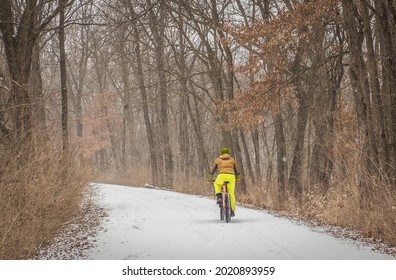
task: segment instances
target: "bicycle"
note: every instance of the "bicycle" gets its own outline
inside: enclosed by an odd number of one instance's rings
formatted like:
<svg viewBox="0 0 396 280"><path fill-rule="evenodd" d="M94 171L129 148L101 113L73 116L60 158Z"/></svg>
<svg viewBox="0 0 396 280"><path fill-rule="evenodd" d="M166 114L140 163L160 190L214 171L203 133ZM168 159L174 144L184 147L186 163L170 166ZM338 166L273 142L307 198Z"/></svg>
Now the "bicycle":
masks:
<svg viewBox="0 0 396 280"><path fill-rule="evenodd" d="M224 218L227 224L228 223L231 221L231 200L230 195L228 192L227 186L229 182L227 181L225 181L222 186L222 190L221 197L222 199L220 205L219 204L220 210L220 218L223 222Z"/></svg>

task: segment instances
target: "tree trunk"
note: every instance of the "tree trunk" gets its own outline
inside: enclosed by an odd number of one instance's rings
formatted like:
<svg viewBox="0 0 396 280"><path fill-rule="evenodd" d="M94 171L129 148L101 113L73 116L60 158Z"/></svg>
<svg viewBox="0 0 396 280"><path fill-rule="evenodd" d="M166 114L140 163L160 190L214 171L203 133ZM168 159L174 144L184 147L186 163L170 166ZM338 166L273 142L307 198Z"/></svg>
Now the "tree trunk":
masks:
<svg viewBox="0 0 396 280"><path fill-rule="evenodd" d="M197 151L196 151L198 158L199 169L199 174L202 176L206 175L209 171L210 168L206 151L204 143L204 139L201 127L201 120L199 112L200 112L197 102L196 98L194 97L193 101L190 102L188 98L187 102L187 106L189 115L192 122L193 126L194 133L197 141L196 145L197 147ZM194 104L194 108L191 108L191 102L195 103Z"/></svg>
<svg viewBox="0 0 396 280"><path fill-rule="evenodd" d="M278 197L279 201L283 201L284 196L285 198L286 189L287 167L286 162L287 158L286 151L286 142L284 132L283 124L283 120L280 112L276 113L278 114L273 114L274 125L275 131L275 137L277 149L277 173L278 193Z"/></svg>
<svg viewBox="0 0 396 280"><path fill-rule="evenodd" d="M254 148L255 166L255 177L257 182L261 183L262 179L261 176L261 172L260 149L260 144L258 131L256 128L251 134L252 139Z"/></svg>
<svg viewBox="0 0 396 280"><path fill-rule="evenodd" d="M382 135L385 139L389 156L389 162L386 164L387 168L387 173L393 186L396 186L396 23L396 7L394 1L388 0L379 0L374 3L377 11L376 16L376 29L379 35L381 53L382 79L383 88L382 92L384 97L384 114L386 115L385 120L385 133Z"/></svg>
<svg viewBox="0 0 396 280"><path fill-rule="evenodd" d="M0 6L0 27L8 68L11 78L11 90L14 121L13 122L14 142L13 149L19 154L18 159L21 165L25 165L29 160L30 155L33 143L32 140L32 112L30 96L28 90L28 82L31 70L32 54L37 34L37 30L35 30L35 13L33 12L37 4L33 1L28 1L20 19L19 26L16 26L15 19L17 17L14 13L12 1L8 0L3 0Z"/></svg>
<svg viewBox="0 0 396 280"><path fill-rule="evenodd" d="M167 83L165 73L165 59L164 52L165 48L164 43L164 26L165 12L161 7L158 16L155 14L153 9L150 9L149 13L150 15L149 20L152 33L155 44L155 54L157 70L156 70L159 84L160 106L160 120L161 128L162 144L165 168L165 186L173 188L173 177L174 167L172 151L170 143L170 135L168 111ZM148 1L148 5L151 6L151 1Z"/></svg>
<svg viewBox="0 0 396 280"><path fill-rule="evenodd" d="M292 195L296 198L301 199L303 192L303 188L302 173L304 161L304 146L306 127L307 125L309 108L311 100L308 99L310 94L303 86L300 68L302 63L301 58L301 51L299 46L297 50L296 56L293 62L291 71L293 76L292 81L295 86L296 90L296 95L298 102L297 122L294 137L295 141L293 153L293 159L290 171L289 180L289 184L292 191Z"/></svg>
<svg viewBox="0 0 396 280"><path fill-rule="evenodd" d="M322 28L320 34L313 44L314 44L315 53L312 54L313 62L310 78L315 86L315 92L313 98L313 104L310 115L314 130L313 146L309 164L309 187L315 186L325 194L330 189L330 179L332 174L333 164L332 153L334 144L334 117L335 117L337 97L340 90L340 86L343 78L343 67L342 63L343 59L342 48L343 41L339 41L340 47L340 53L334 59L329 61L324 65L321 64L326 61L325 52L323 45L325 34ZM339 34L335 33L333 37L340 38ZM324 81L319 83L314 80Z"/></svg>
<svg viewBox="0 0 396 280"><path fill-rule="evenodd" d="M380 84L377 66L377 60L374 48L373 35L371 27L369 11L368 10L367 3L363 3L359 0L357 3L359 11L361 15L360 17L363 23L363 30L365 41L365 45L367 49L366 61L370 86L370 99L372 111L373 125L373 132L375 136L375 142L377 146L379 167L382 171L386 171L389 161L388 157L390 152L386 143L386 131L384 114L383 110L384 106L381 94Z"/></svg>
<svg viewBox="0 0 396 280"><path fill-rule="evenodd" d="M251 181L253 185L256 185L256 179L253 173L253 169L252 167L251 160L249 152L249 148L248 148L245 135L243 131L241 129L240 131L240 135L242 143L245 159L246 164L248 173Z"/></svg>
<svg viewBox="0 0 396 280"><path fill-rule="evenodd" d="M363 59L362 49L364 40L363 28L361 20L362 19L354 17L358 15L357 7L350 1L343 0L343 4L345 27L348 38L349 50L351 83L354 90L355 101L357 107L358 119L362 121L360 127L362 130L362 138L364 160L367 170L373 170L378 167L378 152L374 130L372 108L370 100L370 91L366 65Z"/></svg>
<svg viewBox="0 0 396 280"><path fill-rule="evenodd" d="M155 147L155 142L153 130L150 119L149 112L147 93L144 78L142 55L140 47L140 35L136 22L137 16L130 1L128 1L128 5L130 13L132 18L133 28L133 34L135 42L135 49L136 69L135 69L137 77L140 94L142 100L142 104L143 114L147 137L149 148L150 160L151 172L152 178L154 185L158 185L159 181L158 172L158 164Z"/></svg>
<svg viewBox="0 0 396 280"><path fill-rule="evenodd" d="M59 47L60 69L61 91L61 117L62 139L62 144L63 154L67 157L69 147L68 143L69 139L68 132L68 101L67 82L66 63L65 40L65 7L67 0L60 0L59 5L60 9L59 34L58 32L59 38Z"/></svg>
<svg viewBox="0 0 396 280"><path fill-rule="evenodd" d="M184 36L184 28L182 19L179 19L178 24L180 34L179 37L179 43L178 62L180 85L180 93L179 126L179 135L180 159L180 163L181 171L186 180L189 176L190 168L191 165L189 151L189 146L190 146L188 134L188 109L187 105L188 99L188 87L187 85L188 79L187 75L188 71L186 63L186 56Z"/></svg>
<svg viewBox="0 0 396 280"><path fill-rule="evenodd" d="M44 97L42 83L40 61L40 46L37 40L33 49L32 56L32 64L29 82L32 95L32 114L34 125L34 137L38 143L42 143L45 144L48 140L48 136L46 124L46 115L45 110Z"/></svg>

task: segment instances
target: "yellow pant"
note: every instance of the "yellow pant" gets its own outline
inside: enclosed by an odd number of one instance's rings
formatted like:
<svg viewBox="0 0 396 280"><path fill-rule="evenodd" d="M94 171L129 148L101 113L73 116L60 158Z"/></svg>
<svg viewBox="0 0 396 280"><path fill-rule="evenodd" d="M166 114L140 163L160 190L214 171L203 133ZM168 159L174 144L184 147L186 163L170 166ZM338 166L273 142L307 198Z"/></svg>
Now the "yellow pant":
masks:
<svg viewBox="0 0 396 280"><path fill-rule="evenodd" d="M235 190L235 186L236 180L235 175L231 174L218 174L218 175L214 183L214 186L215 194L221 193L222 191L222 186L225 181L226 181L230 182L227 185L228 191L230 195L231 201L231 207L234 212L236 208Z"/></svg>

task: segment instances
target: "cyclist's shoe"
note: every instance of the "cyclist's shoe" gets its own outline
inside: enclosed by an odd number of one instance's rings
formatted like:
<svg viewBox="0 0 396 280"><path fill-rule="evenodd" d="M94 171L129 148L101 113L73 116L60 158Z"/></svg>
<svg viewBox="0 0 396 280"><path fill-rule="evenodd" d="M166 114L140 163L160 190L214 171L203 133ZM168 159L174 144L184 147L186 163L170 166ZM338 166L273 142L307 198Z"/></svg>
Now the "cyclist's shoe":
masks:
<svg viewBox="0 0 396 280"><path fill-rule="evenodd" d="M221 205L222 201L222 194L216 194L217 199L216 202L218 205Z"/></svg>
<svg viewBox="0 0 396 280"><path fill-rule="evenodd" d="M235 216L235 212L231 210L231 217L234 217Z"/></svg>

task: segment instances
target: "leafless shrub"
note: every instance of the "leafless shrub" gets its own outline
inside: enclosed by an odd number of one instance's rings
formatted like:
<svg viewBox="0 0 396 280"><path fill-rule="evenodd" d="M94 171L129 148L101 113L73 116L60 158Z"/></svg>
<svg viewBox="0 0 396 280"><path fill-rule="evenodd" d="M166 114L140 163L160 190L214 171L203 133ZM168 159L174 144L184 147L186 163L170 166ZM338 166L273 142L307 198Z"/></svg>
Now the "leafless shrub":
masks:
<svg viewBox="0 0 396 280"><path fill-rule="evenodd" d="M88 172L71 159L66 162L61 159L61 152L55 149L43 149L39 151L35 151L26 165L22 166L17 162L18 158L9 152L1 162L0 191L0 259L23 259L31 257L40 246L49 242L57 231L70 219L77 213L82 198L82 194L88 181L87 176Z"/></svg>

